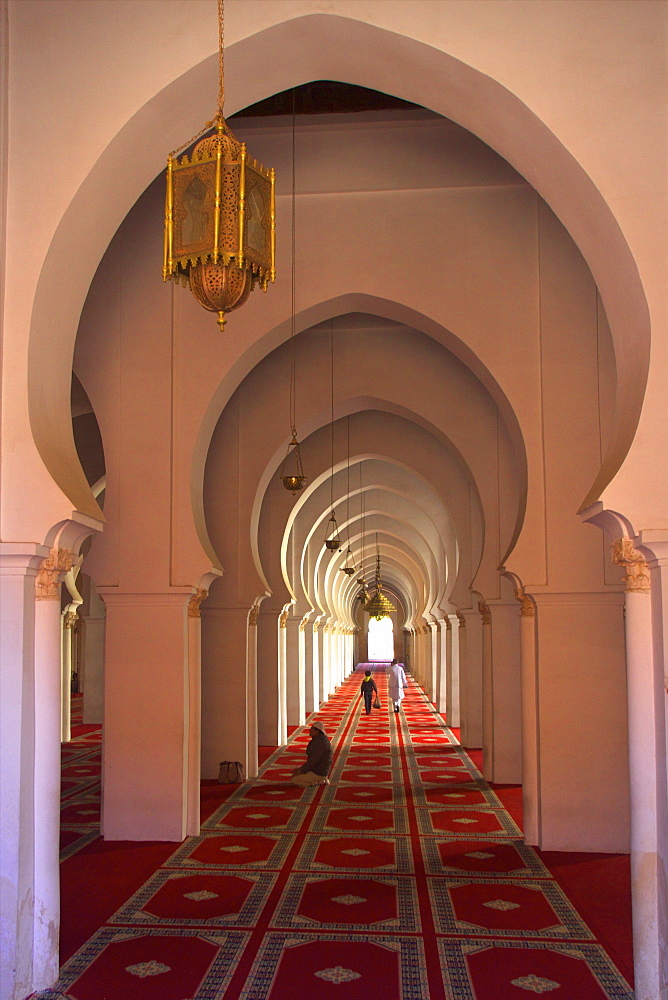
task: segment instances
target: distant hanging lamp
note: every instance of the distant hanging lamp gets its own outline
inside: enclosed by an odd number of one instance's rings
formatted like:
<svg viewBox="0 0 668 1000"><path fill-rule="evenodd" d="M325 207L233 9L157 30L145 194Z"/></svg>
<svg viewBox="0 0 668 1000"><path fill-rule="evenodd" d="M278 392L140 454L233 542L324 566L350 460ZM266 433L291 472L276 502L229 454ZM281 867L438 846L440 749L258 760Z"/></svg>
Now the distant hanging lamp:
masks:
<svg viewBox="0 0 668 1000"><path fill-rule="evenodd" d="M376 546L377 550L375 582L375 591L373 595L365 604L364 609L370 617L379 620L389 615L391 612L396 611L396 608L382 592L383 588L381 574L380 552L376 534Z"/></svg>
<svg viewBox="0 0 668 1000"><path fill-rule="evenodd" d="M364 494L362 488L362 463L360 463L359 474L360 496L361 541L361 574L357 582L360 586L360 590L357 595L357 599L361 601L362 607L364 609L369 598L368 586L366 581L364 568L365 562L365 503Z"/></svg>
<svg viewBox="0 0 668 1000"><path fill-rule="evenodd" d="M296 242L296 212L295 127L295 92L293 88L292 97L292 208L291 231L292 254L291 275L291 335L290 412L291 439L281 469L280 475L284 487L294 495L303 488L307 480L303 468L296 426L296 366L295 343L296 283L295 278Z"/></svg>
<svg viewBox="0 0 668 1000"><path fill-rule="evenodd" d="M167 184L164 235L163 280L176 280L189 287L197 300L206 310L218 313L218 326L223 330L226 313L241 306L258 283L265 292L269 282L275 281L275 172L247 155L246 146L235 137L224 119L224 21L223 0L218 0L219 66L218 113L197 135L169 154L167 168ZM200 138L189 159L187 154L178 161L177 154ZM204 136L212 128L213 134Z"/></svg>
<svg viewBox="0 0 668 1000"><path fill-rule="evenodd" d="M330 423L331 433L331 464L330 487L330 505L331 515L328 524L328 528L325 543L326 548L332 553L338 550L342 546L335 514L333 498L334 470L334 341L333 320L330 320L330 342L331 364L331 419Z"/></svg>
<svg viewBox="0 0 668 1000"><path fill-rule="evenodd" d="M346 509L347 548L344 566L339 568L347 575L352 576L355 572L355 565L353 555L350 546L350 532L349 528L350 520L350 514L349 510L350 504L350 415L347 418L347 486Z"/></svg>

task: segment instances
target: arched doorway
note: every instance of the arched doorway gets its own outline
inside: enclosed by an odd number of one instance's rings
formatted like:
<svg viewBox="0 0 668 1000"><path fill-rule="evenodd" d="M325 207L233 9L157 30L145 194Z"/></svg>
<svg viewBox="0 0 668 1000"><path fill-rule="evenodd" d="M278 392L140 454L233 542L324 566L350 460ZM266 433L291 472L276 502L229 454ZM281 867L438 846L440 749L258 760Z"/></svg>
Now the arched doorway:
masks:
<svg viewBox="0 0 668 1000"><path fill-rule="evenodd" d="M394 659L394 636L392 620L388 615L379 620L371 618L368 624L368 661L385 661Z"/></svg>

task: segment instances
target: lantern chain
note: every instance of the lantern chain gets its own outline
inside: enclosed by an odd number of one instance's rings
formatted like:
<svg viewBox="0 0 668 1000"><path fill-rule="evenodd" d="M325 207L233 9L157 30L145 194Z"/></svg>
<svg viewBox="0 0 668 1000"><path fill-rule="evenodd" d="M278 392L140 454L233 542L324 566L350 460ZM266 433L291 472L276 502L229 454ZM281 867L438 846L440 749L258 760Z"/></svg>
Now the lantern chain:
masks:
<svg viewBox="0 0 668 1000"><path fill-rule="evenodd" d="M225 96L224 79L224 0L218 0L218 27L219 49L219 89L218 106L221 117L223 117L224 101Z"/></svg>
<svg viewBox="0 0 668 1000"><path fill-rule="evenodd" d="M214 126L219 118L225 118L223 113L225 93L224 82L224 0L217 0L218 8L218 29L219 51L219 83L218 106L218 117L206 122L202 129L190 139L169 153L169 157L172 158L176 156L185 149L189 147Z"/></svg>
<svg viewBox="0 0 668 1000"><path fill-rule="evenodd" d="M291 249L292 253L291 272L291 363L290 386L290 419L293 438L296 438L296 369L295 324L296 302L296 141L295 136L296 126L295 90L293 87L292 98L292 188L291 195L292 207L291 230Z"/></svg>
<svg viewBox="0 0 668 1000"><path fill-rule="evenodd" d="M334 514L334 503L333 505L334 485L334 329L333 318L330 322L330 342L331 364L331 468L330 491L330 504L332 516Z"/></svg>

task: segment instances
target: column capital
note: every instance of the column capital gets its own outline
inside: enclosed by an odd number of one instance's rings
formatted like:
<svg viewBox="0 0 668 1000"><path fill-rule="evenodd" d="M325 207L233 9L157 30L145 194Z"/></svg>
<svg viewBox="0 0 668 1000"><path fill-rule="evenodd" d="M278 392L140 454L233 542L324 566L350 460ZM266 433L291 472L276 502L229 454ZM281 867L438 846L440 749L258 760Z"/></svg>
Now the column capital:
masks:
<svg viewBox="0 0 668 1000"><path fill-rule="evenodd" d="M520 604L520 613L521 617L535 617L535 602L527 595L522 587L518 586L515 590L514 595L516 599Z"/></svg>
<svg viewBox="0 0 668 1000"><path fill-rule="evenodd" d="M248 626L257 626L259 616L260 612L260 605L256 604L253 604L250 609L248 615Z"/></svg>
<svg viewBox="0 0 668 1000"><path fill-rule="evenodd" d="M201 617L201 604L208 596L208 589L199 588L195 594L191 596L188 606L188 616L191 617L197 618Z"/></svg>
<svg viewBox="0 0 668 1000"><path fill-rule="evenodd" d="M61 577L71 569L74 559L74 553L68 549L53 547L46 558L42 560L39 566L35 584L37 600L59 600Z"/></svg>
<svg viewBox="0 0 668 1000"><path fill-rule="evenodd" d="M456 614L459 624L459 628L466 628L466 619L464 613L460 611L457 611Z"/></svg>
<svg viewBox="0 0 668 1000"><path fill-rule="evenodd" d="M287 626L287 623L289 615L289 610L284 610L279 617L279 627L284 630Z"/></svg>
<svg viewBox="0 0 668 1000"><path fill-rule="evenodd" d="M80 620L78 615L76 611L66 611L63 615L63 628L67 629L71 629L75 627Z"/></svg>
<svg viewBox="0 0 668 1000"><path fill-rule="evenodd" d="M482 617L482 625L491 625L492 621L491 611L488 605L482 601L478 601L478 610Z"/></svg>
<svg viewBox="0 0 668 1000"><path fill-rule="evenodd" d="M626 572L623 578L627 592L650 593L650 579L646 560L642 553L635 548L633 540L628 537L621 537L614 542L611 547L612 562L625 568Z"/></svg>

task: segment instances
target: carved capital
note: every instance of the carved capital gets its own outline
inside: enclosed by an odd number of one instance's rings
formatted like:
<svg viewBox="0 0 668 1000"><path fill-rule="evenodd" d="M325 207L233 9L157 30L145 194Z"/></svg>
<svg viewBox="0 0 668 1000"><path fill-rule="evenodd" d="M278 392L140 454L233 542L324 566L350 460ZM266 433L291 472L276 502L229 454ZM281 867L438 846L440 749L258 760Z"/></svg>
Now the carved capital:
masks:
<svg viewBox="0 0 668 1000"><path fill-rule="evenodd" d="M317 620L313 622L313 632L315 636L319 630L321 623Z"/></svg>
<svg viewBox="0 0 668 1000"><path fill-rule="evenodd" d="M287 623L289 615L289 610L284 610L279 617L279 627L283 629L287 627Z"/></svg>
<svg viewBox="0 0 668 1000"><path fill-rule="evenodd" d="M260 611L260 605L254 604L249 611L248 618L248 626L257 626L258 619Z"/></svg>
<svg viewBox="0 0 668 1000"><path fill-rule="evenodd" d="M631 592L650 593L650 579L645 558L638 550L634 548L632 540L627 537L622 537L614 542L611 549L613 563L625 567L626 573L623 578L626 587L626 591Z"/></svg>
<svg viewBox="0 0 668 1000"><path fill-rule="evenodd" d="M463 613L462 613L458 611L456 614L459 622L459 628L465 628L466 626L466 619Z"/></svg>
<svg viewBox="0 0 668 1000"><path fill-rule="evenodd" d="M535 605L531 598L527 596L522 587L518 586L514 592L515 599L520 603L520 613L521 617L534 617L535 613Z"/></svg>
<svg viewBox="0 0 668 1000"><path fill-rule="evenodd" d="M79 620L78 615L76 611L67 611L63 616L63 628L67 629L71 629L75 627Z"/></svg>
<svg viewBox="0 0 668 1000"><path fill-rule="evenodd" d="M451 631L452 629L452 624L448 616L446 615L444 621L445 619L445 622L446 630Z"/></svg>
<svg viewBox="0 0 668 1000"><path fill-rule="evenodd" d="M482 625L491 625L492 622L491 611L488 605L481 601L478 604L478 609L482 617Z"/></svg>
<svg viewBox="0 0 668 1000"><path fill-rule="evenodd" d="M302 618L302 619L299 624L299 631L303 633L306 629L308 622L308 618Z"/></svg>
<svg viewBox="0 0 668 1000"><path fill-rule="evenodd" d="M208 590L204 589L198 589L196 594L192 595L189 601L188 608L188 617L194 617L199 618L201 615L201 604L208 596Z"/></svg>
<svg viewBox="0 0 668 1000"><path fill-rule="evenodd" d="M529 596L525 595L521 598L520 617L529 617L533 618L535 615L535 605L532 599Z"/></svg>
<svg viewBox="0 0 668 1000"><path fill-rule="evenodd" d="M48 556L41 563L36 578L36 600L51 600L60 599L60 577L71 569L74 559L74 555L70 550L53 548Z"/></svg>

